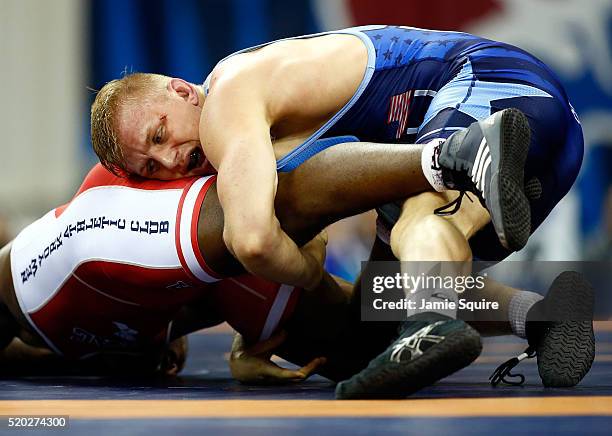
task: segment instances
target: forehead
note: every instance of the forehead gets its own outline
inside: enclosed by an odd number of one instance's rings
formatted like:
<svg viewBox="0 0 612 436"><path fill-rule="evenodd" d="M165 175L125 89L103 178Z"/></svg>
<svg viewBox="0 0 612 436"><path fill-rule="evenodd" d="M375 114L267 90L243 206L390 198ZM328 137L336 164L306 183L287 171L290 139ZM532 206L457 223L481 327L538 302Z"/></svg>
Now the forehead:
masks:
<svg viewBox="0 0 612 436"><path fill-rule="evenodd" d="M118 109L116 122L118 139L123 149L140 148L146 145L146 139L147 129L160 118L161 112L160 105L151 99L139 99L137 100L130 100L120 105Z"/></svg>

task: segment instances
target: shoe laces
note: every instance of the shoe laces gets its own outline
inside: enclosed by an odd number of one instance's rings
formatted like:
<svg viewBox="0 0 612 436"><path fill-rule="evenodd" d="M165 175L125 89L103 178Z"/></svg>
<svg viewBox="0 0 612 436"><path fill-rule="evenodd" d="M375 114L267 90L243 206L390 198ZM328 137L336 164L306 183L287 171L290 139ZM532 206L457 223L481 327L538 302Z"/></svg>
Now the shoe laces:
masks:
<svg viewBox="0 0 612 436"><path fill-rule="evenodd" d="M459 210L464 196L466 196L470 202L474 202L473 201L469 194L465 191L459 191L459 195L456 199L449 203L434 210L434 214L438 216L449 216L455 214ZM452 210L447 210L451 208L452 206Z"/></svg>
<svg viewBox="0 0 612 436"><path fill-rule="evenodd" d="M514 386L519 386L523 384L525 380L525 375L518 373L514 374L510 371L519 364L523 360L527 358L532 358L536 356L536 351L535 347L529 346L524 352L517 356L510 359L499 366L495 370L489 378L491 384L494 388L501 383ZM519 380L511 380L517 378Z"/></svg>

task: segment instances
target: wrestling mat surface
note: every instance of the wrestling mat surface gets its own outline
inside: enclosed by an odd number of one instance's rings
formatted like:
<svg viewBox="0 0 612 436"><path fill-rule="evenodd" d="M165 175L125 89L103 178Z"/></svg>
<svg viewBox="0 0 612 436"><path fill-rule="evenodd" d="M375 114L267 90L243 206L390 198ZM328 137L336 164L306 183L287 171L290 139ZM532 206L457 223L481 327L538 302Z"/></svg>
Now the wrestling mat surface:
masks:
<svg viewBox="0 0 612 436"><path fill-rule="evenodd" d="M52 429L53 433L76 434L150 435L159 433L189 435L212 434L264 435L279 434L307 435L413 434L425 435L496 434L609 434L612 427L612 323L599 323L597 327L597 355L592 370L578 387L565 389L546 389L541 386L534 359L523 362L516 370L525 374L528 379L523 387L490 387L487 379L496 366L524 349L523 342L510 337L486 339L483 354L473 365L406 400L398 401L334 401L334 385L322 377L314 377L303 383L281 387L255 387L243 386L232 380L226 362L232 336L229 329L223 328L190 336L190 355L187 366L180 377L171 381L114 381L93 377L43 377L0 380L0 414L6 422L6 416L41 415L69 415L69 429ZM31 434L32 430L8 430L4 421L0 434Z"/></svg>

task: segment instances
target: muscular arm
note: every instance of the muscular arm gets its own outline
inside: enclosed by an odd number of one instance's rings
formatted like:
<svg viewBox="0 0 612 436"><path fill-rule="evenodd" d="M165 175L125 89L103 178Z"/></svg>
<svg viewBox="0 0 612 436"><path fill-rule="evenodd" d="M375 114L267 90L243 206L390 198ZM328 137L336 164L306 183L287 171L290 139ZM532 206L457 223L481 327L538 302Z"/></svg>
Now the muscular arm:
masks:
<svg viewBox="0 0 612 436"><path fill-rule="evenodd" d="M290 173L279 173L279 182L275 201L276 215L283 229L299 245L303 244L331 223L392 201L400 200L428 189L428 185L421 172L420 159L421 146L416 145L400 144L345 143L337 145L318 154ZM213 184L207 193L201 209L198 228L199 245L207 264L214 270L226 276L236 275L244 271L226 248L223 238L224 215L218 198L217 187Z"/></svg>
<svg viewBox="0 0 612 436"><path fill-rule="evenodd" d="M282 229L274 211L274 202L277 181L276 170L276 161L270 138L271 112L268 103L266 86L257 86L258 72L249 76L251 80L220 79L208 98L209 102L203 111L200 126L200 134L206 154L218 171L217 187L218 197L225 216L223 238L228 249L249 272L268 279L305 288L311 288L317 284L322 274L322 267L318 259L307 251L298 248Z"/></svg>

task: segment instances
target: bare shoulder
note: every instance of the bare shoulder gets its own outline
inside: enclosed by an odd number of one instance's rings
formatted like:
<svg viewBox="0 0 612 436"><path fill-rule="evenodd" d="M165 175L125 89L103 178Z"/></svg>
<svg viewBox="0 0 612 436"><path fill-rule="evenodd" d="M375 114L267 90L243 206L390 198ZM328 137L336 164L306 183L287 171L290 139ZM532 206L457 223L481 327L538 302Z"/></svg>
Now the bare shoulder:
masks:
<svg viewBox="0 0 612 436"><path fill-rule="evenodd" d="M212 73L209 92L209 96L225 100L229 97L251 99L247 104L263 104L270 118L277 119L295 115L321 116L334 111L352 96L363 77L367 62L367 50L359 39L350 35L328 35L320 37L307 39L279 41L254 51L233 56L216 66Z"/></svg>
<svg viewBox="0 0 612 436"><path fill-rule="evenodd" d="M270 74L277 74L281 67L278 63L279 58L271 55L271 51L265 48L249 53L245 53L232 56L216 65L211 74L211 78L209 88L209 96L213 97L222 94L250 91L252 93L265 91L271 79Z"/></svg>
<svg viewBox="0 0 612 436"><path fill-rule="evenodd" d="M203 122L207 125L206 133L208 137L213 131L222 131L227 129L227 123L232 120L243 121L245 117L252 118L256 113L261 114L265 113L268 95L267 83L265 79L265 65L261 62L254 62L250 59L246 59L239 55L230 58L216 66L211 73L208 91L201 117L201 127Z"/></svg>

